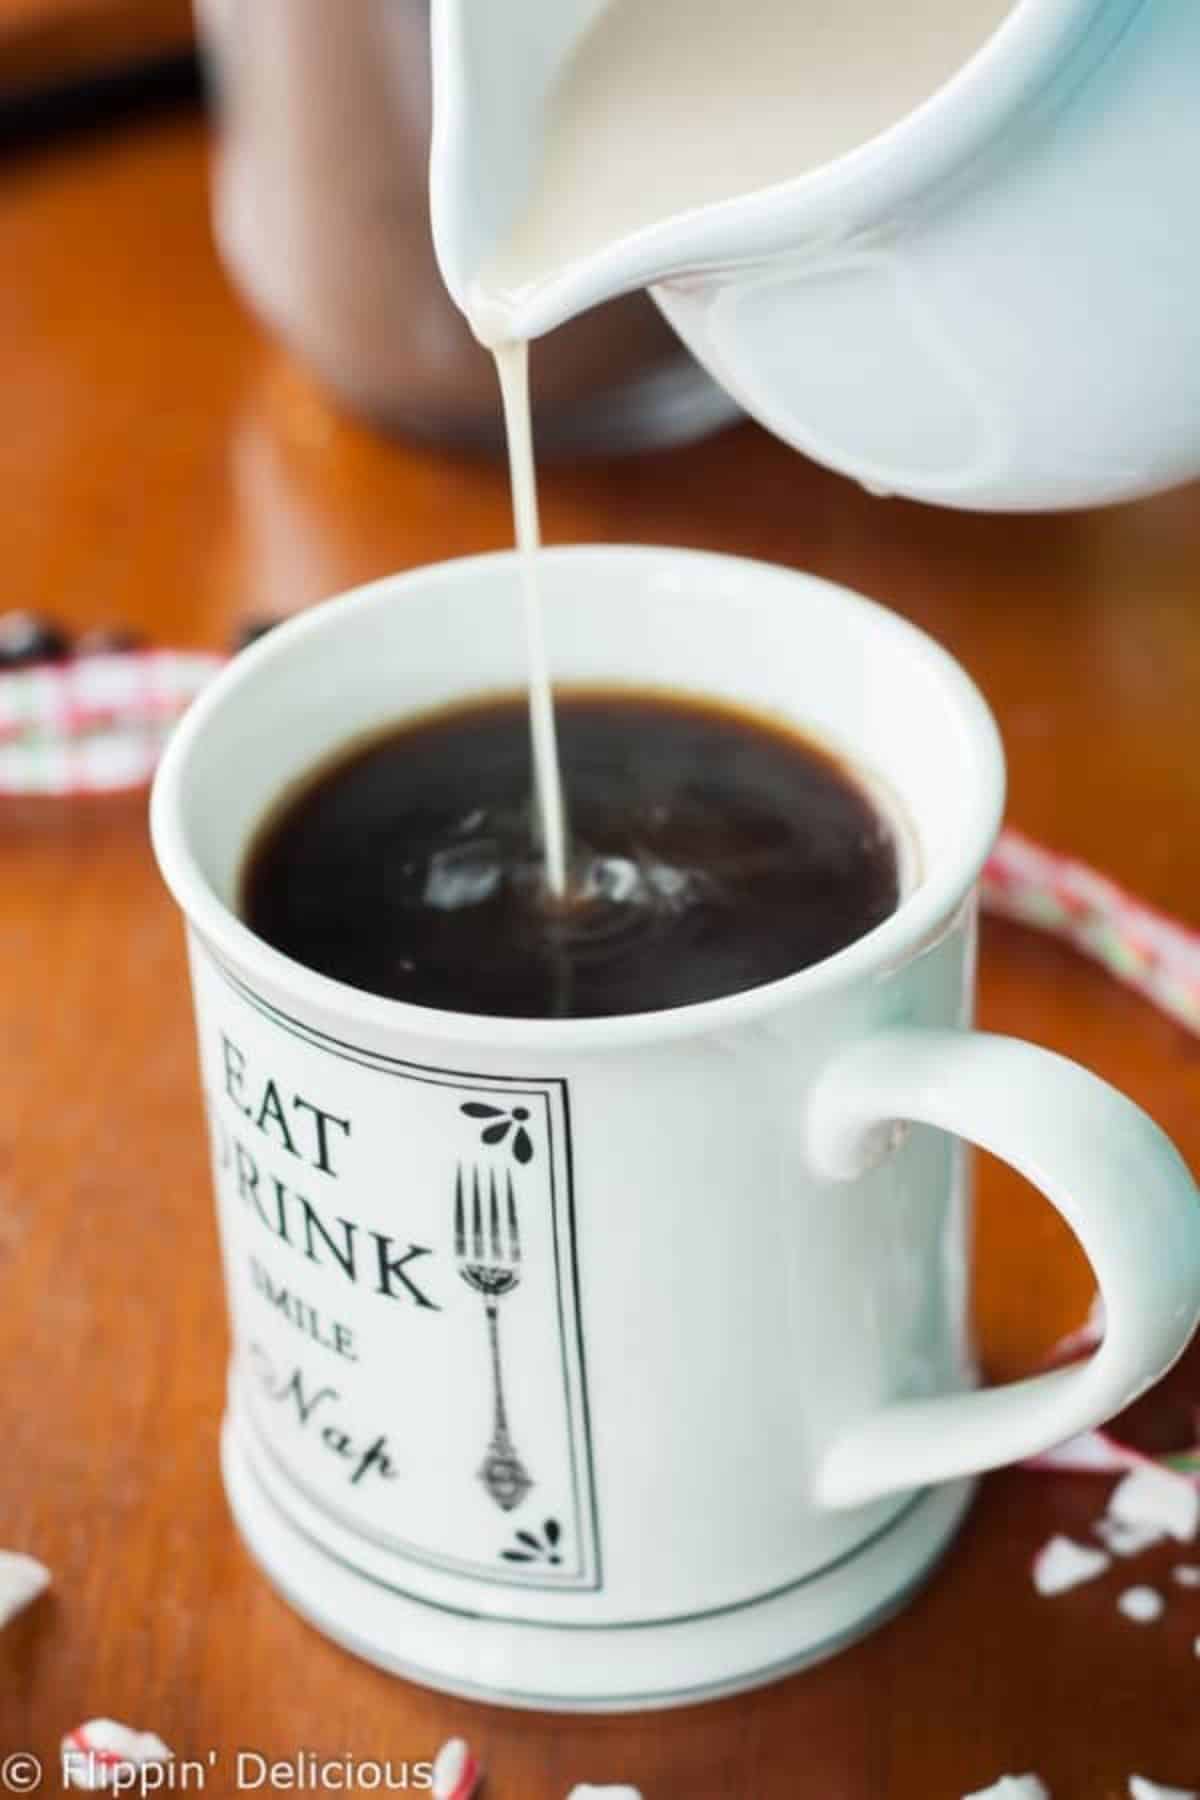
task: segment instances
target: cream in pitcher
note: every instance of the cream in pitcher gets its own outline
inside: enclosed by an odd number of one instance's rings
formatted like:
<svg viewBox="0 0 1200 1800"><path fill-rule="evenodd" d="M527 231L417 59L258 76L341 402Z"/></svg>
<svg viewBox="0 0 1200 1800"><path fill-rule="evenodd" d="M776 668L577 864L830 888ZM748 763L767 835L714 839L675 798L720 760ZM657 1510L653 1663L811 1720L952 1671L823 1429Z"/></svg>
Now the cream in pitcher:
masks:
<svg viewBox="0 0 1200 1800"><path fill-rule="evenodd" d="M434 116L431 191L435 246L447 287L488 339L535 337L610 296L646 286L688 347L743 407L787 442L872 486L952 505L1019 510L1093 504L1151 490L1200 472L1200 260L1192 177L1200 147L1193 74L1200 55L1200 10L1189 0L977 0L885 7L877 0L720 8L716 0L599 6L595 0L517 0L502 9L472 0L433 0Z"/></svg>
<svg viewBox="0 0 1200 1800"><path fill-rule="evenodd" d="M519 297L570 265L669 217L767 188L854 150L929 97L977 50L1011 9L1012 0L918 0L900 7L888 0L759 0L737 6L718 0L615 0L597 12L559 71L546 103L539 162L530 193L472 281L467 304L472 326L486 343L517 336Z"/></svg>

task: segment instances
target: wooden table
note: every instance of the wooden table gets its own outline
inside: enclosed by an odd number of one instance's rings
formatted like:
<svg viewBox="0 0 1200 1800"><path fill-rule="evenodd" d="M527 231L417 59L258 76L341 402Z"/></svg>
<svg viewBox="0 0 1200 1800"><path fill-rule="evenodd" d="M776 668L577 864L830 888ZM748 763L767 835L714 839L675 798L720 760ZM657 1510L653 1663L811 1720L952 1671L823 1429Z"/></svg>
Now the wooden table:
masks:
<svg viewBox="0 0 1200 1800"><path fill-rule="evenodd" d="M1008 1770L1040 1769L1059 1800L1115 1800L1132 1769L1178 1785L1200 1784L1200 1598L1174 1589L1165 1621L1141 1631L1115 1614L1116 1576L1051 1603L1031 1593L1030 1554L1056 1528L1085 1534L1104 1493L1092 1480L1010 1472L991 1480L943 1571L903 1617L833 1663L759 1693L703 1708L626 1720L557 1721L450 1701L388 1679L323 1641L277 1600L235 1540L216 1473L225 1332L178 922L152 866L140 796L87 802L0 803L0 1026L4 1048L0 1152L0 1544L33 1550L55 1569L56 1590L0 1638L0 1751L24 1747L50 1758L64 1728L101 1713L153 1726L182 1754L224 1758L208 1791L234 1793L234 1749L421 1759L453 1731L467 1734L485 1759L495 1800L560 1800L574 1780L634 1780L650 1800L951 1800ZM0 174L0 554L5 602L43 608L79 626L121 620L167 642L220 645L245 613L287 610L388 569L508 542L505 475L491 463L381 442L338 418L248 320L220 275L207 237L204 128L185 118L11 162ZM691 450L547 472L542 498L548 538L659 540L751 553L830 575L884 599L939 636L979 679L996 708L1011 758L1011 818L1031 834L1090 859L1185 918L1199 914L1200 491L1194 488L1102 514L1022 519L971 517L870 498L745 426ZM1194 1159L1200 1154L1200 1052L1192 1040L1072 955L1015 928L988 927L983 956L983 1020L1084 1058L1148 1107ZM990 1162L981 1171L977 1313L992 1371L1012 1376L1083 1315L1087 1269L1047 1206ZM1153 1551L1126 1578L1165 1581L1172 1555Z"/></svg>

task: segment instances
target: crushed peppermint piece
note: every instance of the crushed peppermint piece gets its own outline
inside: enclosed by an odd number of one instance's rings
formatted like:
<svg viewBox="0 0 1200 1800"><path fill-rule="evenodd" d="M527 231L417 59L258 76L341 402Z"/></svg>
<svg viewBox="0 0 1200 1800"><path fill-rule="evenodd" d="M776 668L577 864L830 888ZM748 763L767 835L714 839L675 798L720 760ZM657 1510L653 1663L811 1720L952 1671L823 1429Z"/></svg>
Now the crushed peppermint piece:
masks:
<svg viewBox="0 0 1200 1800"><path fill-rule="evenodd" d="M1188 1564L1180 1564L1173 1567L1170 1575L1177 1585L1188 1588L1195 1588L1200 1587L1200 1565Z"/></svg>
<svg viewBox="0 0 1200 1800"><path fill-rule="evenodd" d="M1108 1517L1127 1525L1150 1526L1183 1542L1191 1542L1200 1526L1200 1492L1190 1478L1157 1465L1146 1463L1130 1471L1115 1487L1108 1501Z"/></svg>
<svg viewBox="0 0 1200 1800"><path fill-rule="evenodd" d="M1049 1791L1039 1777L1033 1774L1004 1775L992 1786L963 1797L963 1800L1050 1800Z"/></svg>
<svg viewBox="0 0 1200 1800"><path fill-rule="evenodd" d="M50 1583L50 1573L40 1562L20 1552L0 1551L0 1629L28 1606Z"/></svg>
<svg viewBox="0 0 1200 1800"><path fill-rule="evenodd" d="M432 1790L433 1800L470 1800L479 1788L482 1778L482 1769L466 1741L459 1737L445 1742L438 1751L433 1763Z"/></svg>
<svg viewBox="0 0 1200 1800"><path fill-rule="evenodd" d="M1142 1776L1134 1774L1130 1776L1128 1785L1130 1800L1200 1800L1195 1790L1186 1790L1160 1785Z"/></svg>
<svg viewBox="0 0 1200 1800"><path fill-rule="evenodd" d="M112 1787L127 1791L137 1779L136 1771L149 1765L169 1763L174 1753L153 1733L137 1731L116 1721L101 1718L84 1723L65 1735L61 1743L61 1774L64 1787L93 1791Z"/></svg>
<svg viewBox="0 0 1200 1800"><path fill-rule="evenodd" d="M1154 1622L1162 1616L1165 1604L1162 1595L1154 1588L1142 1584L1125 1589L1117 1600L1117 1608L1127 1619L1140 1624Z"/></svg>
<svg viewBox="0 0 1200 1800"><path fill-rule="evenodd" d="M581 1784L573 1787L566 1800L643 1800L640 1791L630 1785L603 1785Z"/></svg>
<svg viewBox="0 0 1200 1800"><path fill-rule="evenodd" d="M1166 1533L1156 1525L1134 1523L1104 1515L1093 1527L1096 1534L1113 1554L1123 1557L1135 1556L1163 1540Z"/></svg>
<svg viewBox="0 0 1200 1800"><path fill-rule="evenodd" d="M1080 1544L1060 1533L1051 1538L1038 1552L1033 1564L1033 1581L1036 1591L1043 1596L1051 1596L1068 1590L1103 1573L1110 1565L1110 1558L1105 1552Z"/></svg>

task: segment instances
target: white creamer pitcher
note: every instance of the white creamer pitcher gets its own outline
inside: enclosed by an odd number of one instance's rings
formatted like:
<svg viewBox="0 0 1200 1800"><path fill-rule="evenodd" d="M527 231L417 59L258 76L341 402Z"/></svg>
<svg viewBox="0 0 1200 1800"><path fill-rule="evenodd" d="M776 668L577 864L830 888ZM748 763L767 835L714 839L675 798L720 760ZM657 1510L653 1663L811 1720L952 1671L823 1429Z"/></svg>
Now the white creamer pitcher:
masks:
<svg viewBox="0 0 1200 1800"><path fill-rule="evenodd" d="M513 335L533 338L608 297L646 285L691 351L750 413L791 445L873 487L964 508L1037 509L1100 503L1165 486L1200 470L1200 0L1018 0L997 31L934 96L850 154L745 196L676 215L581 258L520 292L512 314ZM446 284L459 303L536 176L546 99L565 58L602 7L598 0L434 0L432 206L436 249Z"/></svg>

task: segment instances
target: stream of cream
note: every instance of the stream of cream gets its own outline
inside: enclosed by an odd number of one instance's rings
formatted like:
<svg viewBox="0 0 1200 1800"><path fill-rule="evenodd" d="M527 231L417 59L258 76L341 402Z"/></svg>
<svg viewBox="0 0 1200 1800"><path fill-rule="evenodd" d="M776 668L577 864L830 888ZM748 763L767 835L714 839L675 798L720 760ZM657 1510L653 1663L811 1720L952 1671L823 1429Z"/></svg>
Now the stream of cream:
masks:
<svg viewBox="0 0 1200 1800"><path fill-rule="evenodd" d="M564 898L568 888L569 836L558 750L554 700L546 646L538 563L540 534L528 375L528 344L519 340L494 346L506 431L525 632L535 804L545 862L547 888L556 899Z"/></svg>
<svg viewBox="0 0 1200 1800"><path fill-rule="evenodd" d="M1012 0L744 0L608 0L569 53L546 103L537 177L522 209L473 284L468 310L473 330L495 355L504 409L526 632L535 800L550 892L561 898L568 886L569 842L538 578L539 524L528 385L527 348L509 324L517 296L570 263L677 214L771 186L850 152L920 105L952 76L1004 20Z"/></svg>

